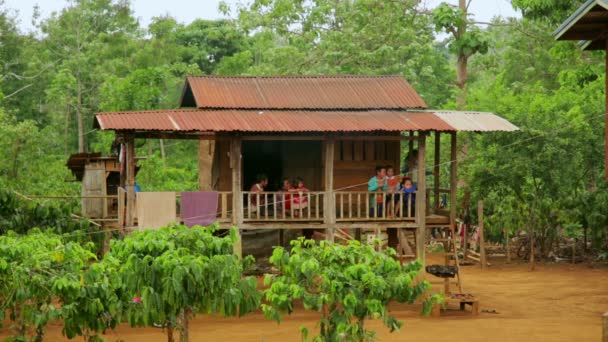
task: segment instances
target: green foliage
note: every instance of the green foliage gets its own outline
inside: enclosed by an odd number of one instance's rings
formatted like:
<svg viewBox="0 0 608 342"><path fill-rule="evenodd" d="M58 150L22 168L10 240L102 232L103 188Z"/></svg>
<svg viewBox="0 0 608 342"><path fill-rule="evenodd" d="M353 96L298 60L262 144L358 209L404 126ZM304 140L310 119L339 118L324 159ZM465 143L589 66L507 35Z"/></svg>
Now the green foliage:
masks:
<svg viewBox="0 0 608 342"><path fill-rule="evenodd" d="M250 74L393 74L405 76L431 106L439 106L447 100L438 94L448 94L452 77L446 56L433 46L433 35L430 17L419 12L418 1L369 1L365 0L347 1L321 0L311 1L256 0L247 5L238 7L238 26L253 35L249 51L234 55L219 66L222 73L243 72ZM247 70L237 63L250 63Z"/></svg>
<svg viewBox="0 0 608 342"><path fill-rule="evenodd" d="M89 261L94 260L95 256L90 249L90 245L85 248L78 243L70 242L64 243L59 235L36 231L31 234L23 236L14 235L0 236L0 296L3 300L3 305L0 310L0 325L5 319L5 313L8 312L8 318L13 324L13 339L23 341L30 335L32 341L42 341L46 325L50 322L63 318L65 322L65 334L74 337L74 331L70 326L71 320L68 311L75 310L81 313L83 308L73 303L78 302L83 305L87 300L92 300L84 288L84 273ZM86 316L90 321L96 320L98 316Z"/></svg>
<svg viewBox="0 0 608 342"><path fill-rule="evenodd" d="M469 25L466 13L458 7L449 5L446 3L441 3L433 12L433 21L436 31L444 31L451 34L451 40L448 44L451 52L457 55L471 56L478 52L482 54L487 53L489 46L489 42L485 32L475 26Z"/></svg>
<svg viewBox="0 0 608 342"><path fill-rule="evenodd" d="M251 264L252 259L239 260L233 253L233 245L238 237L233 230L225 237L214 236L216 227L188 227L177 225L156 230L148 230L134 233L123 240L114 240L111 244L111 250L104 258L103 263L120 275L120 296L123 303L130 303L124 307L125 319L133 326L150 326L156 323L187 329L187 322L193 315L201 313L231 316L237 315L241 316L258 308L260 303L261 293L256 290L257 284L253 277L242 278L242 271Z"/></svg>
<svg viewBox="0 0 608 342"><path fill-rule="evenodd" d="M575 10L585 2L585 0L566 0L568 1L560 0L511 0L511 3L514 8L522 11L524 17L527 18L541 21L545 21L555 25L559 24L565 20L576 11Z"/></svg>
<svg viewBox="0 0 608 342"><path fill-rule="evenodd" d="M75 209L69 205L63 205L55 206L24 200L8 190L2 189L0 192L0 235L5 235L10 232L23 235L35 230L47 231L66 236L66 241L85 244L90 242L94 244L96 252L100 251L104 238L104 234L98 227L91 224L86 220L75 219L71 215Z"/></svg>
<svg viewBox="0 0 608 342"><path fill-rule="evenodd" d="M266 304L261 305L266 317L280 322L282 314L294 312L294 301L301 300L305 309L321 312L322 316L319 322L319 335L315 341L355 341L374 340L375 332L365 329L364 321L369 318L381 319L391 332L398 330L403 324L390 315L386 306L392 301L411 303L425 294L430 287L427 281L417 282L416 278L421 266L418 261L403 265L394 259L395 253L391 248L387 253L376 252L372 246L361 245L358 241L352 241L346 246L301 239L292 241L292 248L290 252L281 247L275 248L270 261L280 272L279 276L268 275L264 282L269 286L265 293ZM441 299L436 296L432 296L424 301L423 313L428 314L433 303ZM307 340L308 330L301 328L303 338Z"/></svg>

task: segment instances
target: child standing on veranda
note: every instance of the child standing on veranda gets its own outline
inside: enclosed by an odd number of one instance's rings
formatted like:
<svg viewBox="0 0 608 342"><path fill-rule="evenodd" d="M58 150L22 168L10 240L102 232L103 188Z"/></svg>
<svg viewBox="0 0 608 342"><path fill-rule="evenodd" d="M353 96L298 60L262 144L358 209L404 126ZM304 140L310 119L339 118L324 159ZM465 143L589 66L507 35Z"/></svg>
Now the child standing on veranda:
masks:
<svg viewBox="0 0 608 342"><path fill-rule="evenodd" d="M394 168L390 165L386 167L386 179L388 196L387 197L387 203L388 207L387 208L389 216L393 216L396 214L395 209L395 203L397 203L399 199L398 192L400 188L400 183L398 178L394 174Z"/></svg>
<svg viewBox="0 0 608 342"><path fill-rule="evenodd" d="M291 197L292 206L295 211L294 216L298 217L300 209L306 209L308 206L308 197L305 193L310 191L306 187L302 178L298 177L295 182L293 188L288 190L295 193Z"/></svg>

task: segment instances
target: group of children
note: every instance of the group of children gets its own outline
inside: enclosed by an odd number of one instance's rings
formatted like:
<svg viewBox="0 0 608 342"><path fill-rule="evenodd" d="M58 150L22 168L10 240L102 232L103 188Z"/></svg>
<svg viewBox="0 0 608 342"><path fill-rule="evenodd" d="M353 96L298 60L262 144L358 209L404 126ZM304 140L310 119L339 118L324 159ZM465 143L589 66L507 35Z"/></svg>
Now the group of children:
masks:
<svg viewBox="0 0 608 342"><path fill-rule="evenodd" d="M308 207L308 197L300 193L310 192L309 190L305 185L303 179L298 177L293 181L288 178L284 178L283 181L281 190L284 194L283 195L283 201L285 201L285 206L286 210L297 209L304 209ZM297 210L293 215L298 215Z"/></svg>
<svg viewBox="0 0 608 342"><path fill-rule="evenodd" d="M397 216L401 214L400 211L403 211L402 216L407 217L412 216L414 212L416 187L408 176L400 179L394 175L394 169L390 166L376 166L376 175L369 180L368 185L368 191L373 192L383 191L389 194L386 196L373 194L370 199L370 217L379 217L384 215L385 198L387 207L388 215L393 215Z"/></svg>
<svg viewBox="0 0 608 342"><path fill-rule="evenodd" d="M277 204L280 204L281 209L283 205L288 212L291 212L292 208L295 210L294 215L298 217L300 209L306 209L308 206L308 196L301 194L310 191L306 187L302 178L298 177L294 180L284 177L281 188L281 194L277 199ZM261 215L264 215L267 209L271 213L274 209L272 203L264 203L264 198L260 198L260 203L257 203L257 199L254 195L251 200L251 204L254 206L253 211L257 211L258 207ZM264 175L258 175L256 182L250 189L251 192L264 192L268 184L268 178Z"/></svg>

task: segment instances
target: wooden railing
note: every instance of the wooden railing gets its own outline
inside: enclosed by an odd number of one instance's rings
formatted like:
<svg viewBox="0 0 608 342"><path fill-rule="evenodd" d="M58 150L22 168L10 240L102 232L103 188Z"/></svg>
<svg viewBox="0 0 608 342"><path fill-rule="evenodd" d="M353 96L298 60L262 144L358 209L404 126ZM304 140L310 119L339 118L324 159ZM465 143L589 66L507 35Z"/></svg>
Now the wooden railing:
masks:
<svg viewBox="0 0 608 342"><path fill-rule="evenodd" d="M243 216L245 222L251 221L323 221L324 217L322 211L325 192L243 192L244 204L244 211Z"/></svg>
<svg viewBox="0 0 608 342"><path fill-rule="evenodd" d="M411 221L415 220L415 194L380 192L352 192L336 192L336 221L379 221L396 220Z"/></svg>
<svg viewBox="0 0 608 342"><path fill-rule="evenodd" d="M218 192L219 197L218 202L218 222L231 222L232 218L232 204L233 192Z"/></svg>

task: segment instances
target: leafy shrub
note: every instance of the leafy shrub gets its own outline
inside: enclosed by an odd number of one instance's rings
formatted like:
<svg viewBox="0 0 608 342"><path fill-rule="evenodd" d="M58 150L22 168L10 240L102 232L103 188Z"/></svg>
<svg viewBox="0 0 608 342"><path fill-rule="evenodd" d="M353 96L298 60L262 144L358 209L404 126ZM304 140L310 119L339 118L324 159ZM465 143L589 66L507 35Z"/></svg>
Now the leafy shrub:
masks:
<svg viewBox="0 0 608 342"><path fill-rule="evenodd" d="M371 246L363 245L356 241L352 241L346 246L333 244L323 241L319 243L301 238L292 242L292 250L288 253L282 246L275 249L269 261L279 269L280 276L267 275L265 282L269 287L265 292L265 298L268 303L261 305L266 317L280 322L282 314L294 312L294 301L301 300L305 309L321 312L322 316L319 322L319 335L314 341L358 341L373 340L375 333L365 329L364 321L369 318L380 319L393 332L403 325L388 313L387 306L390 301L412 303L419 298L431 287L427 281L416 282L416 278L421 265L418 261L403 265L394 259L395 253L391 248L387 253L378 252ZM423 312L429 314L433 304L441 299L437 296L431 296L423 302ZM307 328L301 328L303 338L307 339L308 333Z"/></svg>
<svg viewBox="0 0 608 342"><path fill-rule="evenodd" d="M170 341L173 337L173 327L181 330L182 340L188 340L188 321L197 313L216 313L228 316L243 315L258 308L262 294L256 289L257 283L253 277L242 278L242 271L252 263L252 257L241 261L233 252L233 246L237 238L235 231L224 237L213 236L217 227L198 227L188 228L180 224L156 230L148 230L134 233L123 240L115 240L111 242L111 250L103 259L108 270L115 270L120 276L122 286L118 291L125 306L124 311L125 319L133 326L150 326L156 324L166 325Z"/></svg>

